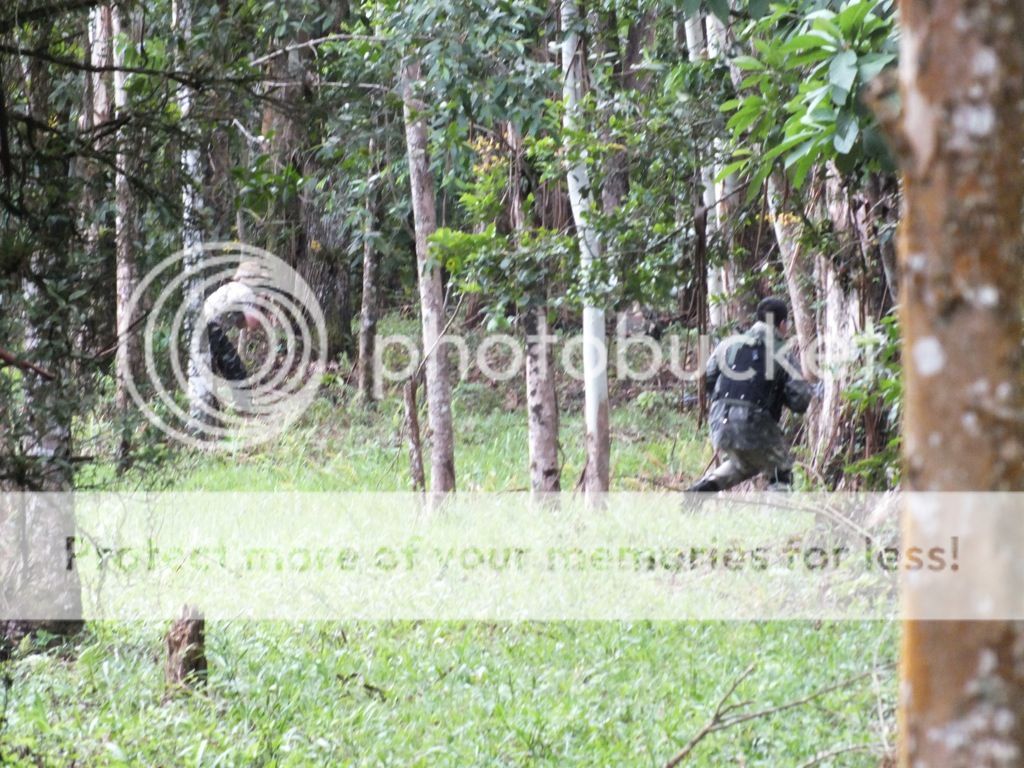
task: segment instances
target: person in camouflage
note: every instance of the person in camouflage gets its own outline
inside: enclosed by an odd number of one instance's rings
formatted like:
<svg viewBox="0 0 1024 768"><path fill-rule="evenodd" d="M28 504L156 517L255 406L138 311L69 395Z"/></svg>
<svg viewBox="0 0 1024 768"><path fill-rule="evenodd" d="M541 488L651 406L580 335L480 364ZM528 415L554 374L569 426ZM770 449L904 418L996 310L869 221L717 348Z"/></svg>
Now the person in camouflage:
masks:
<svg viewBox="0 0 1024 768"><path fill-rule="evenodd" d="M719 344L707 364L705 375L707 389L712 393L709 417L712 444L726 461L687 490L694 492L714 492L725 490L762 473L768 476L771 490L788 490L792 483L792 455L778 423L784 406L796 413L805 413L813 392L793 361L786 354L784 340L787 330L788 311L784 302L775 298L766 298L757 306L757 321L746 334L730 337Z"/></svg>
<svg viewBox="0 0 1024 768"><path fill-rule="evenodd" d="M227 334L231 329L254 330L260 327L258 299L251 285L260 278L259 265L249 262L242 262L237 269L233 279L221 286L206 299L203 306L203 319L205 330L202 347L207 355L211 372L228 382L236 408L247 410L250 405L249 393L244 384L249 375L236 347Z"/></svg>

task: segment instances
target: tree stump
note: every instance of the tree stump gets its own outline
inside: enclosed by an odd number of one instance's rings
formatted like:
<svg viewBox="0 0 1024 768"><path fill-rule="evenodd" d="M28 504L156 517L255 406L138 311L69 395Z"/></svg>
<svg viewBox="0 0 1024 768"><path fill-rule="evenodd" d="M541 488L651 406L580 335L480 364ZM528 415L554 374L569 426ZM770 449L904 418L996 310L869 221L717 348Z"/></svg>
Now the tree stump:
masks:
<svg viewBox="0 0 1024 768"><path fill-rule="evenodd" d="M205 618L196 606L184 605L181 617L172 625L166 640L168 655L165 676L167 686L173 688L190 687L204 684L207 677L207 661L205 653Z"/></svg>

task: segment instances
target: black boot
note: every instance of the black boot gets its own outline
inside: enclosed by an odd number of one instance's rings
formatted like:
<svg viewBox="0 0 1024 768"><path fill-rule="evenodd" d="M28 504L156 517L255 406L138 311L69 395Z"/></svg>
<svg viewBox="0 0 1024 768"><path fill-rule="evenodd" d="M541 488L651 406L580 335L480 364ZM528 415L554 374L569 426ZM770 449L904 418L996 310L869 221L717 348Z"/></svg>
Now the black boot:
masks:
<svg viewBox="0 0 1024 768"><path fill-rule="evenodd" d="M687 489L687 492L696 493L711 493L720 491L721 489L718 483L712 479L703 479Z"/></svg>

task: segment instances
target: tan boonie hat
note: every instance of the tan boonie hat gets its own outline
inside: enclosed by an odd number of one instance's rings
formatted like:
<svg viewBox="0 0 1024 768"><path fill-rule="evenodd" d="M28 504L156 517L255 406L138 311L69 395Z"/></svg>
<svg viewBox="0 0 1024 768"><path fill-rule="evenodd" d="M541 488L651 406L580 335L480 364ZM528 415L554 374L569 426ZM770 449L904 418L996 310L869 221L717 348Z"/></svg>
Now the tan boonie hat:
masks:
<svg viewBox="0 0 1024 768"><path fill-rule="evenodd" d="M246 260L239 263L232 280L246 285L253 286L267 285L272 281L272 277L271 271L267 265L255 260Z"/></svg>

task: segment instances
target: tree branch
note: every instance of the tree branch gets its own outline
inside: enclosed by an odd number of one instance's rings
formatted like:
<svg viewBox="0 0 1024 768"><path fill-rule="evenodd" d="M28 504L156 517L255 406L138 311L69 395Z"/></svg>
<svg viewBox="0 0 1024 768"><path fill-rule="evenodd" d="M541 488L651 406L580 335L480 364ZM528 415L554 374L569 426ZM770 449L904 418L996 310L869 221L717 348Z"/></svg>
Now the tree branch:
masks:
<svg viewBox="0 0 1024 768"><path fill-rule="evenodd" d="M16 11L13 15L0 19L0 34L5 34L11 31L17 26L34 21L47 20L66 12L90 8L100 4L101 0L62 0L51 5L43 6L22 12Z"/></svg>
<svg viewBox="0 0 1024 768"><path fill-rule="evenodd" d="M665 764L665 768L675 768L692 753L694 749L704 738L713 733L756 719L768 717L806 704L827 694L846 687L860 680L873 675L877 668L868 671L826 687L817 690L800 699L741 715L729 716L729 713L746 705L742 704L727 705L728 700L743 681L753 672L755 665L751 665L739 675L719 701L710 719L684 747L681 751ZM892 667L890 663L880 668Z"/></svg>
<svg viewBox="0 0 1024 768"><path fill-rule="evenodd" d="M390 38L373 35L340 33L336 33L306 41L289 45L254 59L249 62L251 66L255 67L294 51L306 48L313 49L324 43L338 41L350 41L389 42Z"/></svg>

